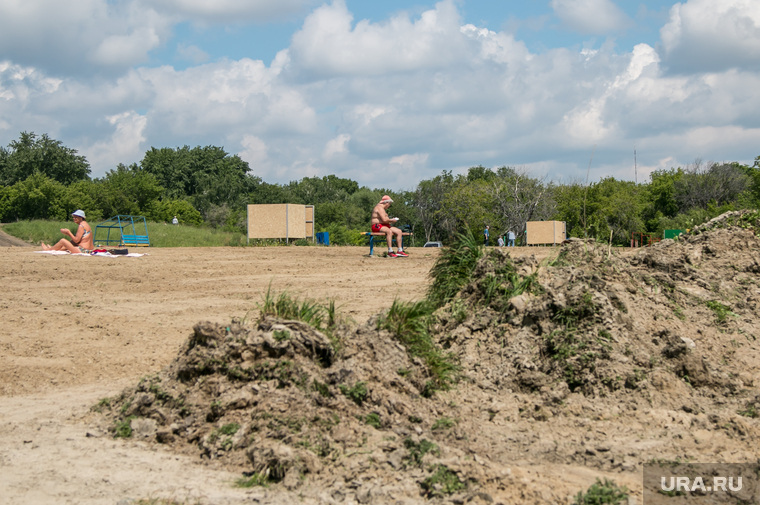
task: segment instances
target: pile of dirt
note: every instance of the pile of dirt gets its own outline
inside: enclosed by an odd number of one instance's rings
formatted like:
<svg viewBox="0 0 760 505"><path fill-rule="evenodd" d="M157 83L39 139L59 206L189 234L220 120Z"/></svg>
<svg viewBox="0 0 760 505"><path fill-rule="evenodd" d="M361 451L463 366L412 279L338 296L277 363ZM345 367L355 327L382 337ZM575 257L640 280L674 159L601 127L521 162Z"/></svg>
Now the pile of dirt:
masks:
<svg viewBox="0 0 760 505"><path fill-rule="evenodd" d="M477 262L469 283L432 315L430 331L434 341L458 362L460 378L451 390L430 393L430 364L414 354L395 334L381 328L382 314L364 324L317 328L300 321L263 317L255 322L232 321L228 326L200 322L174 362L166 369L100 405L113 434L152 440L238 470L249 483L268 483L271 502L275 502L279 485L321 503L415 503L422 497L453 503L562 503L579 491L576 478L563 472L562 465L579 465L635 483L642 464L652 460L721 462L754 461L759 428L758 363L760 242L758 213L729 213L677 240L667 240L626 257L592 241L570 240L552 262L540 263L534 258L512 259L507 251L493 248ZM557 472L541 481L527 477L533 464L557 464Z"/></svg>
<svg viewBox="0 0 760 505"><path fill-rule="evenodd" d="M431 426L437 418L438 402L422 396L424 368L386 331L378 331L374 322L358 328L339 327L334 330L342 343L337 353L335 343L324 333L300 321L265 318L249 325L236 320L227 326L199 323L177 359L159 374L145 378L117 398L101 401L98 410L107 410L115 421L111 428L115 435L155 440L238 469L255 482L278 483L288 489L321 488L319 499L343 501L348 495L388 502L422 494L441 494L436 485L455 490L466 488L454 472L471 475L463 452L424 440L422 426ZM422 463L437 465L433 472Z"/></svg>

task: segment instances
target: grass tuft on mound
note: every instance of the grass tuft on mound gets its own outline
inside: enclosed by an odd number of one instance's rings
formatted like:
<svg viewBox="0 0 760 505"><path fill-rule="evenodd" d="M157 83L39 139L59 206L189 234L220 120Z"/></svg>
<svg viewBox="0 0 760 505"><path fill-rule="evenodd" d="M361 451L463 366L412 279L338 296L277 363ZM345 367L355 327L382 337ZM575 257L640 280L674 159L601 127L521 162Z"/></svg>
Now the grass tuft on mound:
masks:
<svg viewBox="0 0 760 505"><path fill-rule="evenodd" d="M414 302L402 302L398 300L394 300L393 304L385 315L379 318L378 327L392 332L397 340L403 344L410 356L422 358L431 377L423 391L423 396L429 397L439 390L447 390L456 380L460 368L454 355L450 353L446 353L435 344L430 329L433 322L433 307L428 301Z"/></svg>

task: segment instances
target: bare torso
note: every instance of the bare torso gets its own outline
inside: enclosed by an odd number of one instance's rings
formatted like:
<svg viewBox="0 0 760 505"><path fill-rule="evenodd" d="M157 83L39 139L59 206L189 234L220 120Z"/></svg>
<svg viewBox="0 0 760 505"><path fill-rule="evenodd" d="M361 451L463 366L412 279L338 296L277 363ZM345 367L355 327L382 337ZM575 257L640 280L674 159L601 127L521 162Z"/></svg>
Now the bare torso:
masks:
<svg viewBox="0 0 760 505"><path fill-rule="evenodd" d="M72 244L82 249L87 250L94 250L94 244L92 231L88 223L82 221L79 225L77 232L72 241Z"/></svg>
<svg viewBox="0 0 760 505"><path fill-rule="evenodd" d="M386 212L384 204L379 204L374 207L372 212L371 219L371 224L382 224L390 227L390 221L387 212Z"/></svg>

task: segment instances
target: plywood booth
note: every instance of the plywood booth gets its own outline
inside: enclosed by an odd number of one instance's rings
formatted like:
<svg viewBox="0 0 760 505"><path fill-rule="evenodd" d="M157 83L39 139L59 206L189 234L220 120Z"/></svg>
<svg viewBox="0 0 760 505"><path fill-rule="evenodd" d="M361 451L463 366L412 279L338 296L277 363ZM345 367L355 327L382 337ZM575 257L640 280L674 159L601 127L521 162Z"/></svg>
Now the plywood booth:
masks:
<svg viewBox="0 0 760 505"><path fill-rule="evenodd" d="M559 244L566 240L566 223L562 221L530 221L526 223L526 241L527 245Z"/></svg>
<svg viewBox="0 0 760 505"><path fill-rule="evenodd" d="M247 206L247 227L248 239L300 239L309 238L313 240L315 231L314 222L314 205L284 204L256 204Z"/></svg>

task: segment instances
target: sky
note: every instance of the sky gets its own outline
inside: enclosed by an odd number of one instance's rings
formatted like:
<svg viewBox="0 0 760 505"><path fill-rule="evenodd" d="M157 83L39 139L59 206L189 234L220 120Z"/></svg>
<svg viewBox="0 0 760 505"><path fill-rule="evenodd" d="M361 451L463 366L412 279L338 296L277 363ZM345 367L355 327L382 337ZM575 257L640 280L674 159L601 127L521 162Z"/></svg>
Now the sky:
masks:
<svg viewBox="0 0 760 505"><path fill-rule="evenodd" d="M647 183L651 171L714 162L753 163L760 150L760 3L756 0L621 1L603 0L485 0L401 1L331 0L3 0L0 4L0 146L6 147L24 131L47 135L88 158L93 179L102 177L119 164L139 163L150 148L217 145L248 162L253 174L270 183L284 184L306 177L336 175L372 188L410 190L445 171L462 175L471 166L512 167L533 177L559 183L594 182L606 177Z"/></svg>

